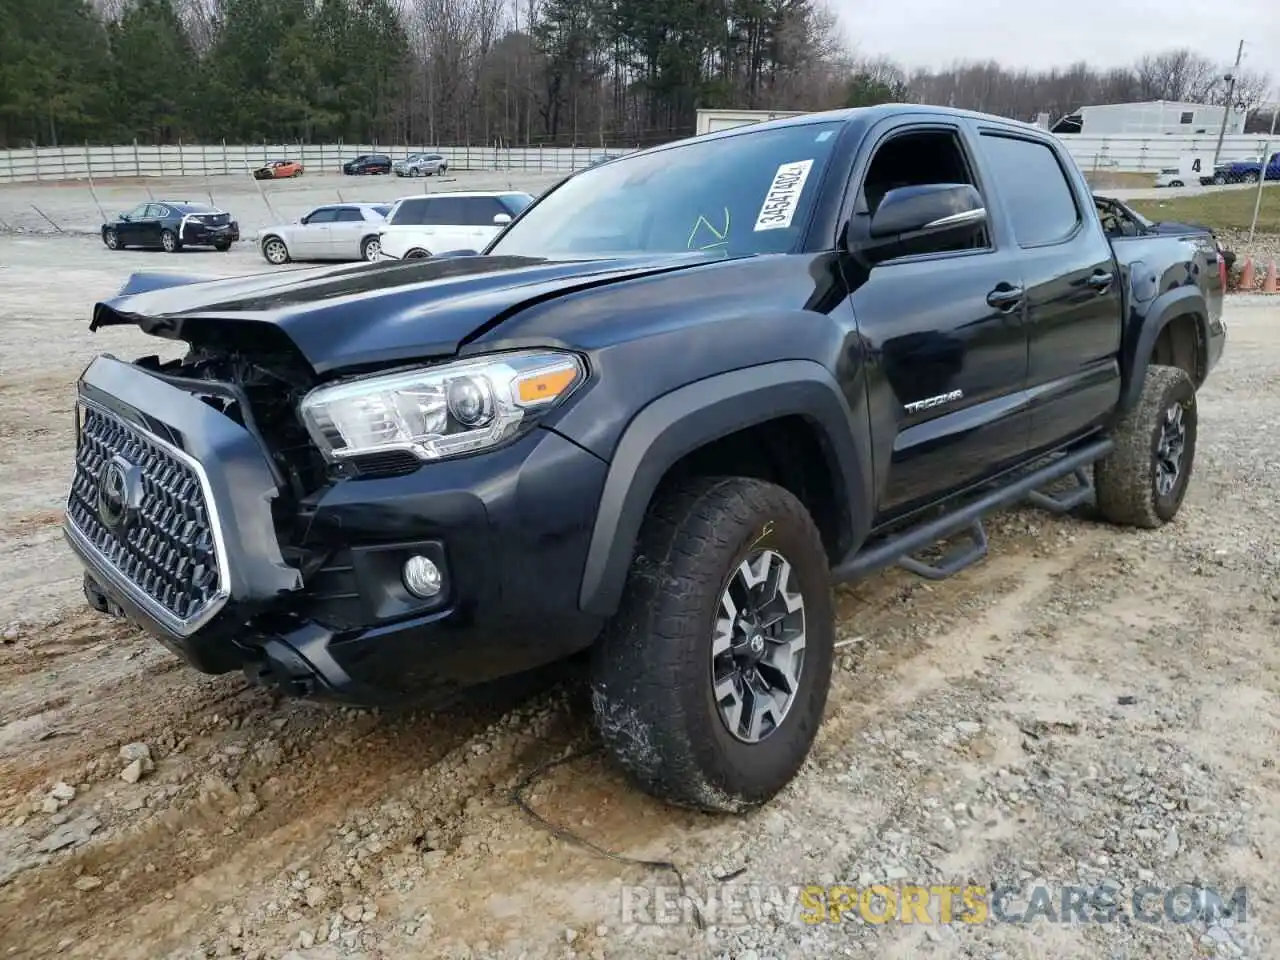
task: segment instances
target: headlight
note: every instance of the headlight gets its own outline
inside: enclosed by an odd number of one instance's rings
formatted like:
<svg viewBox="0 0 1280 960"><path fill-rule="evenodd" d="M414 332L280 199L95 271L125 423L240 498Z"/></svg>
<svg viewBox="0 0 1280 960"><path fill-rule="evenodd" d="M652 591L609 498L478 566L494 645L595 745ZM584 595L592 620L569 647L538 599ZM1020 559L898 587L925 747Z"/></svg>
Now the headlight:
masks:
<svg viewBox="0 0 1280 960"><path fill-rule="evenodd" d="M324 456L331 461L388 450L405 450L424 460L438 460L497 446L516 436L568 396L584 381L586 370L578 356L558 351L522 351L499 353L398 374L373 377L314 389L300 404L301 418Z"/></svg>

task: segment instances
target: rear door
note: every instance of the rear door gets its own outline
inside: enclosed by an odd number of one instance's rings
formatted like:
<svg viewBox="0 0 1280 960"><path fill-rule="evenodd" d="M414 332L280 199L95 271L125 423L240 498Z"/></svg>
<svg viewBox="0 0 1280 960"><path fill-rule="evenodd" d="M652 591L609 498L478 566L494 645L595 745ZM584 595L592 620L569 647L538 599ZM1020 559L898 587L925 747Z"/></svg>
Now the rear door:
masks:
<svg viewBox="0 0 1280 960"><path fill-rule="evenodd" d="M329 228L329 240L327 256L334 259L355 259L359 257L360 242L366 234L364 216L360 208L345 206L336 208L334 221Z"/></svg>
<svg viewBox="0 0 1280 960"><path fill-rule="evenodd" d="M170 214L169 208L162 204L151 203L147 205L146 214L141 223L140 238L143 243L156 246L160 245L162 232L164 228L164 221Z"/></svg>
<svg viewBox="0 0 1280 960"><path fill-rule="evenodd" d="M1046 138L979 126L983 158L993 174L1019 254L1025 288L1025 319L1028 335L1028 397L1031 420L1030 450L1038 452L1091 432L1113 412L1121 390L1119 359L1122 311L1122 283L1110 243L1103 230L1088 185L1060 146Z"/></svg>

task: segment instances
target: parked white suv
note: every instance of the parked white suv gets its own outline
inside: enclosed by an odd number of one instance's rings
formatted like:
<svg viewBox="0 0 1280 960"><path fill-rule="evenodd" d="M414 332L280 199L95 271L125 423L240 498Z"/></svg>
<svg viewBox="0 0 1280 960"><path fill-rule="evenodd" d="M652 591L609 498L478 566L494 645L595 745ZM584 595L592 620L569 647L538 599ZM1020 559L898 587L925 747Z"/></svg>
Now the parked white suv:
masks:
<svg viewBox="0 0 1280 960"><path fill-rule="evenodd" d="M535 199L528 193L509 191L467 191L403 197L394 203L379 236L379 257L383 260L414 259L457 250L480 251L513 219Z"/></svg>

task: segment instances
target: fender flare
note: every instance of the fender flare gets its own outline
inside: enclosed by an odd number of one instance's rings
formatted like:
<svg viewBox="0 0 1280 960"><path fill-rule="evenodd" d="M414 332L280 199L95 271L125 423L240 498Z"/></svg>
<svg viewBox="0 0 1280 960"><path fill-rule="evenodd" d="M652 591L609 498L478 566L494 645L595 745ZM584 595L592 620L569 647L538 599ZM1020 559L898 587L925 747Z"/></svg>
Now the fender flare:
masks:
<svg viewBox="0 0 1280 960"><path fill-rule="evenodd" d="M871 499L870 457L866 423L858 426L837 383L822 364L801 359L767 363L707 378L665 394L642 408L625 430L612 457L603 488L582 577L579 607L585 612L611 617L619 606L641 526L656 488L668 469L688 453L736 431L785 416L801 415L818 430L842 518L849 524L865 524Z"/></svg>
<svg viewBox="0 0 1280 960"><path fill-rule="evenodd" d="M1132 348L1125 351L1125 368L1128 373L1121 396L1118 412L1122 415L1133 409L1139 401L1150 359L1161 331L1177 316L1192 315L1197 323L1200 341L1198 351L1208 344L1209 336L1207 312L1203 292L1196 286L1182 286L1159 295L1153 300L1138 324L1136 335L1131 338ZM1198 387L1200 378L1199 371L1195 377Z"/></svg>

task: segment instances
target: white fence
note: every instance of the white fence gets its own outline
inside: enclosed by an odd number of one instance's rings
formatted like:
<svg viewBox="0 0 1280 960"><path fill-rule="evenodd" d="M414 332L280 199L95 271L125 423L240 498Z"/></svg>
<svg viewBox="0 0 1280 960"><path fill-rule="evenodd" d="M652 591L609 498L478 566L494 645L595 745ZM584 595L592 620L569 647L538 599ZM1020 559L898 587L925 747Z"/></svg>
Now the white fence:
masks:
<svg viewBox="0 0 1280 960"><path fill-rule="evenodd" d="M1217 136L1170 135L1166 136L1062 134L1058 136L1076 161L1086 171L1157 173L1163 168L1177 167L1181 158L1193 155L1213 156L1217 145ZM1219 161L1230 161L1261 155L1267 146L1267 136L1251 134L1224 136ZM1272 150L1280 148L1280 142Z"/></svg>
<svg viewBox="0 0 1280 960"><path fill-rule="evenodd" d="M278 158L301 159L308 173L338 173L342 163L364 153L387 153L395 160L415 152L438 152L446 157L452 170L510 170L553 174L570 172L603 155L625 153L627 149L513 147L394 147L338 143L311 145L196 145L32 148L0 151L0 183L124 178L201 177L242 174L266 160ZM1059 136L1084 171L1154 173L1165 167L1176 166L1182 156L1214 153L1216 136L1064 135ZM1242 135L1225 137L1220 158L1230 160L1261 154L1268 142L1264 136Z"/></svg>
<svg viewBox="0 0 1280 960"><path fill-rule="evenodd" d="M378 146L369 144L199 145L146 146L134 143L126 146L35 148L0 151L0 183L119 178L196 177L243 174L270 159L300 159L307 173L340 173L342 164L362 154L378 153L401 159L412 153L438 153L447 158L450 170L515 170L553 174L568 173L601 156L629 152L624 149L583 148Z"/></svg>

